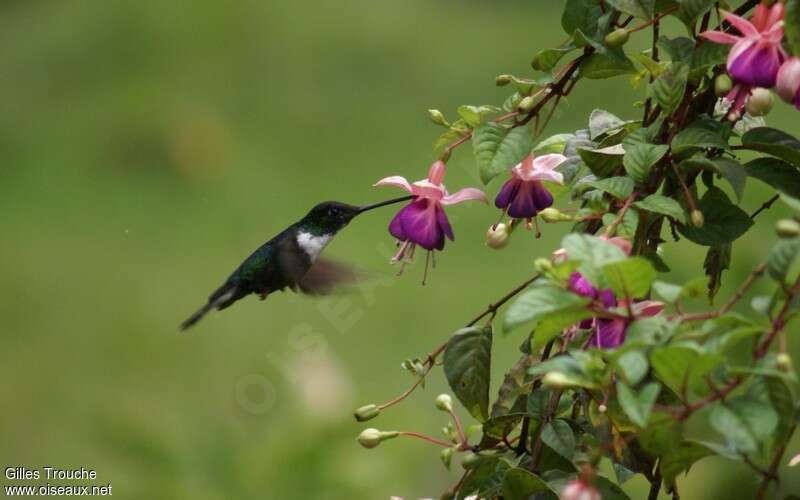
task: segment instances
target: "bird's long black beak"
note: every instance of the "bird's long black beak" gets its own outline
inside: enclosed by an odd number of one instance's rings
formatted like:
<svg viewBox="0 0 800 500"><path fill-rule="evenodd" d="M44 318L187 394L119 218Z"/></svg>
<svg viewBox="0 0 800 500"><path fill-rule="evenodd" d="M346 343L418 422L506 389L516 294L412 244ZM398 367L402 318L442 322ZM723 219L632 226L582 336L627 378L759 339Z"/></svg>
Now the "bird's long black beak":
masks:
<svg viewBox="0 0 800 500"><path fill-rule="evenodd" d="M362 206L357 210L359 214L370 210L388 205L410 200L414 198L413 194L412 195L406 196L389 200Z"/></svg>

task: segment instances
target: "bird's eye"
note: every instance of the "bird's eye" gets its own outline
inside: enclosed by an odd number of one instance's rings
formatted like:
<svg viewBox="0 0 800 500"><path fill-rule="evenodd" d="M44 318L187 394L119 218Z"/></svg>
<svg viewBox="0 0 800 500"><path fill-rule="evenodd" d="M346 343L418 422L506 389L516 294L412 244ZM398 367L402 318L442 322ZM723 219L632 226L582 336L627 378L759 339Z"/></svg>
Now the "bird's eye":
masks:
<svg viewBox="0 0 800 500"><path fill-rule="evenodd" d="M328 215L331 216L336 216L338 213L338 209L334 208L329 208L328 211Z"/></svg>

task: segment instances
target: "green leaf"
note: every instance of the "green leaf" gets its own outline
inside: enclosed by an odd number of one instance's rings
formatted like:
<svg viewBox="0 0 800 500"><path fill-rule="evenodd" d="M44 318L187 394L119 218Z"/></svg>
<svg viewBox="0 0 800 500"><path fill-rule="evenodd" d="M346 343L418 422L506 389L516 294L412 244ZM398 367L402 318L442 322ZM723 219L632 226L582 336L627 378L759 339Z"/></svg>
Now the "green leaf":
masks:
<svg viewBox="0 0 800 500"><path fill-rule="evenodd" d="M601 136L610 132L616 131L622 128L626 125L626 122L609 112L601 109L594 109L590 115L589 122L590 139L595 140Z"/></svg>
<svg viewBox="0 0 800 500"><path fill-rule="evenodd" d="M649 87L650 94L661 107L664 112L668 115L672 114L680 104L683 99L684 94L688 81L689 66L683 63L672 63Z"/></svg>
<svg viewBox="0 0 800 500"><path fill-rule="evenodd" d="M627 198L632 193L634 186L633 181L628 177L612 177L595 181L588 182L587 185L607 193L618 199L623 200Z"/></svg>
<svg viewBox="0 0 800 500"><path fill-rule="evenodd" d="M725 64L730 49L730 45L719 44L707 40L703 40L695 50L692 56L690 80L697 81L708 72L708 70L715 66Z"/></svg>
<svg viewBox="0 0 800 500"><path fill-rule="evenodd" d="M746 453L752 453L756 451L758 446L755 439L743 418L724 403L720 403L713 406L709 418L709 422L712 428L722 435L741 452Z"/></svg>
<svg viewBox="0 0 800 500"><path fill-rule="evenodd" d="M579 271L594 285L602 284L604 276L601 269L604 265L623 260L627 257L621 249L606 240L589 235L572 233L566 236L562 241L562 246L570 259L580 261Z"/></svg>
<svg viewBox="0 0 800 500"><path fill-rule="evenodd" d="M662 456L659 465L660 470L665 484L671 484L678 475L689 470L692 465L701 459L716 454L709 447L699 442L690 440L686 440Z"/></svg>
<svg viewBox="0 0 800 500"><path fill-rule="evenodd" d="M563 154L565 150L567 142L575 137L574 134L557 134L547 138L536 144L533 148L533 153L537 155L541 155L553 153Z"/></svg>
<svg viewBox="0 0 800 500"><path fill-rule="evenodd" d="M527 127L518 127L510 129L495 123L488 123L475 128L472 139L473 149L478 165L482 181L486 184L498 175L509 170L524 159L530 152L532 145L532 140Z"/></svg>
<svg viewBox="0 0 800 500"><path fill-rule="evenodd" d="M536 53L531 63L532 67L536 70L546 72L552 71L561 59L567 54L576 48L573 43L567 46L559 48L551 48L542 50Z"/></svg>
<svg viewBox="0 0 800 500"><path fill-rule="evenodd" d="M633 350L625 352L617 359L615 363L618 369L622 374L626 381L631 385L637 384L644 378L647 373L649 365L647 358L642 352Z"/></svg>
<svg viewBox="0 0 800 500"><path fill-rule="evenodd" d="M684 383L688 384L688 388L701 392L708 391L702 378L723 362L723 358L717 355L707 353L697 345L683 342L672 344L653 350L650 356L650 363L659 379L677 394L682 394Z"/></svg>
<svg viewBox="0 0 800 500"><path fill-rule="evenodd" d="M546 423L542 429L541 434L542 442L548 446L560 455L570 461L575 453L575 438L572 429L568 423L561 419L555 419Z"/></svg>
<svg viewBox="0 0 800 500"><path fill-rule="evenodd" d="M506 471L503 481L503 496L504 500L527 500L536 493L549 493L548 498L557 498L557 492L550 487L543 479L527 470L520 468L513 468Z"/></svg>
<svg viewBox="0 0 800 500"><path fill-rule="evenodd" d="M492 327L479 328L475 327L469 327L458 331L448 340L444 354L444 372L451 389L467 410L478 420L484 422L488 417L491 355L492 343Z"/></svg>
<svg viewBox="0 0 800 500"><path fill-rule="evenodd" d="M685 129L676 135L672 141L671 146L673 154L680 154L688 150L695 149L728 149L728 143L717 133L702 127L691 127Z"/></svg>
<svg viewBox="0 0 800 500"><path fill-rule="evenodd" d="M770 276L775 280L781 283L786 283L787 276L800 253L800 238L793 238L791 239L784 239L777 242L772 248L769 253L767 270Z"/></svg>
<svg viewBox="0 0 800 500"><path fill-rule="evenodd" d="M708 288L707 286L709 300L713 300L720 288L722 283L721 278L724 271L730 269L732 257L732 242L711 246L706 255L703 266L705 273L708 278Z"/></svg>
<svg viewBox="0 0 800 500"><path fill-rule="evenodd" d="M581 64L580 71L580 76L589 79L605 79L623 75L632 74L636 74L636 69L632 62L627 58L622 59L609 57L602 54L595 53L590 56Z"/></svg>
<svg viewBox="0 0 800 500"><path fill-rule="evenodd" d="M644 257L636 256L627 258L621 261L605 265L603 268L607 282L617 297L639 298L647 295L653 282L656 277L656 272L651 263Z"/></svg>
<svg viewBox="0 0 800 500"><path fill-rule="evenodd" d="M657 41L658 47L664 50L669 56L671 61L682 62L688 62L692 57L695 48L695 44L694 40L684 37L669 38L665 36L661 36Z"/></svg>
<svg viewBox="0 0 800 500"><path fill-rule="evenodd" d="M746 183L747 173L745 167L738 162L734 160L726 158L711 159L694 157L687 159L678 165L678 170L684 170L693 168L700 169L716 173L726 180L731 186L738 200L742 199Z"/></svg>
<svg viewBox="0 0 800 500"><path fill-rule="evenodd" d="M651 382L635 393L632 389L622 382L617 382L617 393L620 404L631 421L640 427L646 427L654 404L660 391L660 385L655 382Z"/></svg>
<svg viewBox="0 0 800 500"><path fill-rule="evenodd" d="M800 0L787 0L785 6L784 25L786 37L790 48L794 55L800 57Z"/></svg>
<svg viewBox="0 0 800 500"><path fill-rule="evenodd" d="M655 5L655 0L606 0L606 3L618 10L629 15L647 20L652 19Z"/></svg>
<svg viewBox="0 0 800 500"><path fill-rule="evenodd" d="M617 228L617 235L625 237L629 239L633 239L638 228L639 222L638 212L634 210L628 210L624 215L621 223ZM613 224L617 217L618 214L608 213L603 215L602 220L603 224L607 227Z"/></svg>
<svg viewBox="0 0 800 500"><path fill-rule="evenodd" d="M604 178L610 176L622 165L625 152L621 146L613 146L608 148L598 149L589 149L579 148L577 152L582 160L597 178Z"/></svg>
<svg viewBox="0 0 800 500"><path fill-rule="evenodd" d="M530 390L529 384L530 378L527 373L528 369L532 366L534 357L527 355L523 355L513 367L507 372L499 389L497 398L493 404L490 414L492 418L512 413L523 412L527 398L527 394Z"/></svg>
<svg viewBox="0 0 800 500"><path fill-rule="evenodd" d="M710 188L696 206L703 213L705 221L703 226L699 228L689 225L679 225L678 230L684 237L700 245L713 246L729 243L739 238L752 226L753 222L747 213L737 206L732 204L726 194L718 188Z"/></svg>
<svg viewBox="0 0 800 500"><path fill-rule="evenodd" d="M692 24L702 15L709 11L715 3L715 0L680 0L680 7L677 15L684 23L687 27L691 28Z"/></svg>
<svg viewBox="0 0 800 500"><path fill-rule="evenodd" d="M509 307L504 318L504 330L508 331L515 327L528 322L541 320L545 316L556 313L561 314L578 309L583 309L589 302L588 298L580 296L562 288L547 286L538 286L522 292L518 297Z"/></svg>
<svg viewBox="0 0 800 500"><path fill-rule="evenodd" d="M621 487L605 477L601 476L597 476L595 480L595 484L603 500L630 500L630 498Z"/></svg>
<svg viewBox="0 0 800 500"><path fill-rule="evenodd" d="M771 186L780 192L793 197L800 197L800 171L791 165L778 159L772 158L759 158L747 163L744 168L747 174Z"/></svg>
<svg viewBox="0 0 800 500"><path fill-rule="evenodd" d="M479 125L488 114L495 113L501 109L495 106L481 106L461 105L457 110L460 117L468 124L473 127Z"/></svg>
<svg viewBox="0 0 800 500"><path fill-rule="evenodd" d="M665 145L641 144L626 148L623 162L626 172L638 183L643 183L647 180L650 170L668 151L669 147Z"/></svg>
<svg viewBox="0 0 800 500"><path fill-rule="evenodd" d="M780 130L766 127L760 127L749 130L742 138L742 146L747 149L763 152L787 161L797 167L800 167L800 141L788 134Z"/></svg>
<svg viewBox="0 0 800 500"><path fill-rule="evenodd" d="M568 0L564 10L561 22L564 30L568 35L573 35L577 29L589 36L593 36L596 32L598 28L598 22L603 13L598 3L592 0Z"/></svg>
<svg viewBox="0 0 800 500"><path fill-rule="evenodd" d="M632 205L639 209L648 211L668 216L676 220L681 223L685 223L685 212L678 202L670 198L657 194L653 194L642 200L636 202Z"/></svg>

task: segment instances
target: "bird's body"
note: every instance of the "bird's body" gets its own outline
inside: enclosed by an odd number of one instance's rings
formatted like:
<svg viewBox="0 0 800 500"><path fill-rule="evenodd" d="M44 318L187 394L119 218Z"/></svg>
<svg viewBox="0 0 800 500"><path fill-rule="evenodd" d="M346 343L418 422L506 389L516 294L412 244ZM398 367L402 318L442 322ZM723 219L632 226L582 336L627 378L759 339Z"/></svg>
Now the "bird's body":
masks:
<svg viewBox="0 0 800 500"><path fill-rule="evenodd" d="M352 280L353 274L346 266L318 259L321 253L337 232L343 228L357 215L367 210L407 199L404 198L362 207L336 202L324 202L314 207L304 218L287 228L257 249L247 257L219 288L210 295L207 303L181 325L183 331L195 324L212 309L222 310L249 294L257 294L264 300L269 294L288 288L310 294L328 293L337 283Z"/></svg>

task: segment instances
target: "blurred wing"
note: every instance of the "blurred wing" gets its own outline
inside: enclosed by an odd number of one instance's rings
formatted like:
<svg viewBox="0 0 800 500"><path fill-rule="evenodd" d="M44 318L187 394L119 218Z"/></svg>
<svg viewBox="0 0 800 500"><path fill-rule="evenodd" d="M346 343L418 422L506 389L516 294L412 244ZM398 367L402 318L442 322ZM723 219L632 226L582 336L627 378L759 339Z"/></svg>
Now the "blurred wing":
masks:
<svg viewBox="0 0 800 500"><path fill-rule="evenodd" d="M365 278L364 274L356 269L346 264L326 259L318 259L311 267L299 283L300 291L306 294L313 295L327 295L343 287L355 284L364 280Z"/></svg>
<svg viewBox="0 0 800 500"><path fill-rule="evenodd" d="M294 238L286 238L277 245L277 261L279 271L283 279L283 283L279 287L287 286L293 290L298 292L298 288L302 289L300 282L307 273L311 265L309 260Z"/></svg>

